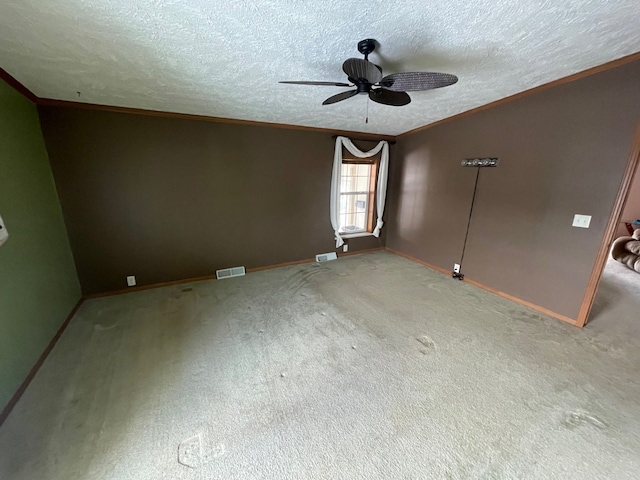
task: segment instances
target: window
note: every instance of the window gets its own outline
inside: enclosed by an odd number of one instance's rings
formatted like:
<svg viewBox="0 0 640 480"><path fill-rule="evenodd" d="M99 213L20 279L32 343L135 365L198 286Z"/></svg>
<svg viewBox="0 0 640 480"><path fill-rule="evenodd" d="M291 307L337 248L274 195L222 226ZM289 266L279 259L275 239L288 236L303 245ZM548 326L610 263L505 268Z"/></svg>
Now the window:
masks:
<svg viewBox="0 0 640 480"><path fill-rule="evenodd" d="M366 152L359 150L348 137L337 136L334 154L334 160L332 173L329 212L337 249L344 244L344 239L368 236L379 237L381 229L384 224L383 217L386 195L389 155L388 141L381 141L372 149ZM343 155L343 146L350 155L345 159ZM374 213L378 216L374 220Z"/></svg>
<svg viewBox="0 0 640 480"><path fill-rule="evenodd" d="M377 162L371 162L358 159L343 159L341 167L340 184L340 194L338 218L339 232L344 234L372 232L374 228L374 208L376 184Z"/></svg>

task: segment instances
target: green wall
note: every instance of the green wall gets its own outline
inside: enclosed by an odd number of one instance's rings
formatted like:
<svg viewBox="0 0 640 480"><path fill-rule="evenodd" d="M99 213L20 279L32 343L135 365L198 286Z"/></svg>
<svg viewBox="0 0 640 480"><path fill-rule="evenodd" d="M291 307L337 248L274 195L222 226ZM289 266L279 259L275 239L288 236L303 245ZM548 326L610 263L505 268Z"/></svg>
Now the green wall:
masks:
<svg viewBox="0 0 640 480"><path fill-rule="evenodd" d="M80 297L80 289L61 211L35 106L20 94L0 80L0 212L9 233L9 239L0 249L0 409L6 405Z"/></svg>

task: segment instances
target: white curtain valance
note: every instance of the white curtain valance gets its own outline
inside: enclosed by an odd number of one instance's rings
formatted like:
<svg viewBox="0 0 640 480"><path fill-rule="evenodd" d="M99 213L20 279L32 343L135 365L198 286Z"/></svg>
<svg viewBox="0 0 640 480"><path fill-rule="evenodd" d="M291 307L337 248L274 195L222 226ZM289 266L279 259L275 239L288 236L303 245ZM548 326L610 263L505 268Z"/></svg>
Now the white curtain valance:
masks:
<svg viewBox="0 0 640 480"><path fill-rule="evenodd" d="M336 249L344 244L343 238L339 232L339 225L338 221L340 198L340 178L341 172L343 147L347 149L351 154L358 158L369 158L381 152L381 158L378 173L378 179L376 191L376 198L377 220L375 228L371 235L378 237L383 224L382 219L385 205L388 173L389 147L387 141L381 141L371 150L364 152L358 149L348 137L338 136L336 139L333 170L331 186L330 209L330 217L336 240Z"/></svg>

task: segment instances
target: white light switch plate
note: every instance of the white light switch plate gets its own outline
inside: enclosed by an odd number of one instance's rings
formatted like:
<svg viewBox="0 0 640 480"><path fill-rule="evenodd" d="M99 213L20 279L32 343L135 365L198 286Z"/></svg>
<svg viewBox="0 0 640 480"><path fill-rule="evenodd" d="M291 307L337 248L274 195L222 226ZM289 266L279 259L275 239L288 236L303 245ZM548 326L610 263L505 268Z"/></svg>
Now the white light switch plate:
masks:
<svg viewBox="0 0 640 480"><path fill-rule="evenodd" d="M135 276L127 276L127 284L129 287L137 285L136 284L136 280Z"/></svg>
<svg viewBox="0 0 640 480"><path fill-rule="evenodd" d="M5 243L8 238L8 232L4 223L1 216L0 217L0 246L1 246Z"/></svg>
<svg viewBox="0 0 640 480"><path fill-rule="evenodd" d="M572 226L582 228L589 228L591 219L591 215L587 215L575 214L574 217L573 221Z"/></svg>

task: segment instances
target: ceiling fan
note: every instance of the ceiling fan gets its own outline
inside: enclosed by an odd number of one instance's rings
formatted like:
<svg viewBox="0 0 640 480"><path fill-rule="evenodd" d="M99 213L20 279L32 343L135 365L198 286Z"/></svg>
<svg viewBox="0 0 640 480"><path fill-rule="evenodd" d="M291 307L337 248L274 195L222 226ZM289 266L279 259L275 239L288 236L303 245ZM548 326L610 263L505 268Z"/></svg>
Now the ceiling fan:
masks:
<svg viewBox="0 0 640 480"><path fill-rule="evenodd" d="M364 55L364 59L356 58L349 58L343 64L342 68L351 83L337 82L299 81L280 81L279 83L287 84L356 87L355 89L339 93L324 100L323 105L333 104L345 100L358 94L367 94L372 101L382 104L394 106L402 106L411 103L411 98L406 92L427 90L449 86L457 82L459 78L453 74L430 72L404 72L383 76L381 67L370 62L367 57L375 50L376 43L375 39L366 39L359 42L357 46L359 52Z"/></svg>

